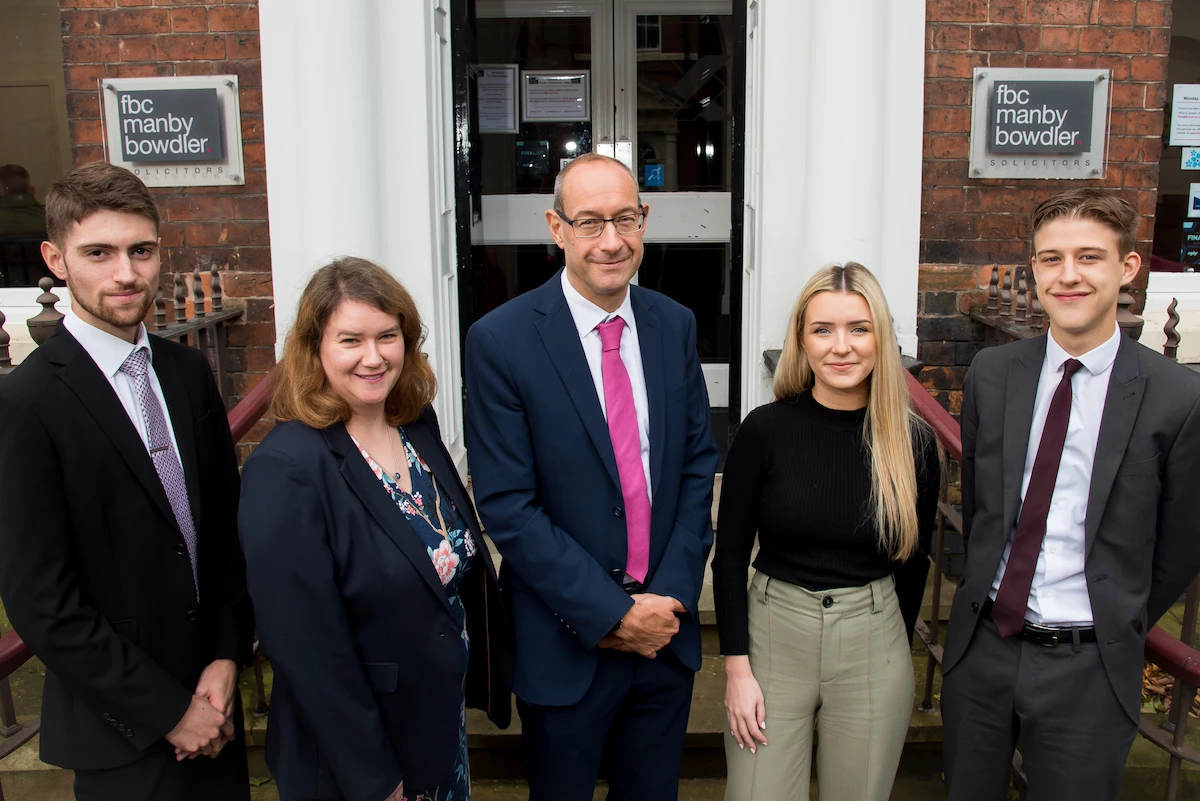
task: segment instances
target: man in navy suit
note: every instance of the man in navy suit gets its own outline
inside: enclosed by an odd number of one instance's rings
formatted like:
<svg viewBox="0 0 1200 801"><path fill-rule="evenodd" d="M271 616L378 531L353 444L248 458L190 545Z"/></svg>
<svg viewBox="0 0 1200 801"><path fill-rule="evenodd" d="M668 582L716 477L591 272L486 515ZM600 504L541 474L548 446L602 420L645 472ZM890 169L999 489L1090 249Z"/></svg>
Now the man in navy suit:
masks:
<svg viewBox="0 0 1200 801"><path fill-rule="evenodd" d="M675 800L694 675L701 660L697 604L712 539L711 504L717 453L711 434L709 402L696 348L696 323L692 312L658 293L629 284L642 260L647 205L641 204L634 176L618 161L590 153L573 161L556 177L554 209L545 212L552 237L565 252L566 268L544 285L501 306L470 328L466 346L467 426L470 463L479 515L503 558L501 583L508 599L517 641L516 690L523 727L531 801L591 801L605 752L611 800Z"/></svg>

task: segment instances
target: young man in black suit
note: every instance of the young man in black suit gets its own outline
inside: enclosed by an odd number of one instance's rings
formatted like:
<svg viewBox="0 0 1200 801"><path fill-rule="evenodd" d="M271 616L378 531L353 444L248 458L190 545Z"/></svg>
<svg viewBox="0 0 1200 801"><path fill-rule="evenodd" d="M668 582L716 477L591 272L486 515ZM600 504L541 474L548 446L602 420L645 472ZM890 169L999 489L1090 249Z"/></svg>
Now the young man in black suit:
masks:
<svg viewBox="0 0 1200 801"><path fill-rule="evenodd" d="M1144 644L1147 630L1176 601L1200 568L1200 540L1195 530L1200 501L1193 484L1200 468L1200 376L1120 334L1116 321L1118 291L1137 274L1141 261L1134 247L1139 216L1130 204L1101 189L1077 189L1047 200L1033 212L1033 268L1038 294L1050 320L1050 334L981 351L966 377L962 413L962 495L967 567L954 599L943 665L944 756L950 800L1005 799L1014 745L1020 745L1031 801L1115 800L1138 721Z"/></svg>
<svg viewBox="0 0 1200 801"><path fill-rule="evenodd" d="M46 195L48 237L41 250L48 267L70 287L72 315L11 375L0 380L0 596L17 632L47 667L42 706L41 755L46 762L75 770L75 793L80 801L222 801L250 798L237 687L238 664L249 660L253 626L236 526L239 478L226 413L204 354L197 350L148 335L142 322L155 296L160 267L157 209L146 187L132 173L106 163L91 163L60 179Z"/></svg>

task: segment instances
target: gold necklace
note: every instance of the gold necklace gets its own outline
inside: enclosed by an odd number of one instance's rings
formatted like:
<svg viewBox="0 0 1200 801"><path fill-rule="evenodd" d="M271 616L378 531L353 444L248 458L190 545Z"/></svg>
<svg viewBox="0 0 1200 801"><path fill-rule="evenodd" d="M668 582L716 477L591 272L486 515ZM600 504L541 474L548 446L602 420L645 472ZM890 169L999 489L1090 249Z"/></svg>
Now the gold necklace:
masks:
<svg viewBox="0 0 1200 801"><path fill-rule="evenodd" d="M393 462L398 468L402 465L400 461L397 457L394 447L394 442L392 438L389 438L389 447L391 451L391 455L393 456ZM399 482L401 475L399 468L392 476ZM399 437L399 432L397 429L397 437Z"/></svg>

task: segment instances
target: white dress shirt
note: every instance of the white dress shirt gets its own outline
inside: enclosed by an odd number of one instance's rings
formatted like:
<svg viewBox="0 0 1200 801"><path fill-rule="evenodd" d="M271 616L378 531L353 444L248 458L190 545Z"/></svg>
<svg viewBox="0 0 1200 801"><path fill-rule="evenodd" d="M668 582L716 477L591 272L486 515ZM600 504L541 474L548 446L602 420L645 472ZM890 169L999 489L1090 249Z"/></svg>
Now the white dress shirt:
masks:
<svg viewBox="0 0 1200 801"><path fill-rule="evenodd" d="M565 268L561 271L561 284L570 311L579 335L593 380L602 412L607 420L607 415L602 372L603 348L597 325L619 316L625 321L619 352L630 378L637 418L641 455L646 481L648 497L651 493L648 397L636 325L630 299L632 293L627 289L622 305L612 314L583 297L570 283Z"/></svg>
<svg viewBox="0 0 1200 801"><path fill-rule="evenodd" d="M1090 626L1094 622L1085 576L1085 523L1094 458L1112 369L1120 343L1119 327L1105 343L1078 357L1073 357L1060 347L1051 333L1047 338L1047 349L1039 380L1021 487L1021 498L1025 497L1053 394L1061 380L1063 365L1069 358L1077 358L1083 364L1072 380L1072 401L1066 439L1048 514L1046 531L1032 583L1026 616L1031 623L1061 626ZM1015 523L989 594L994 601L1005 571L1016 528Z"/></svg>
<svg viewBox="0 0 1200 801"><path fill-rule="evenodd" d="M126 359L135 349L143 347L152 352L144 325L139 324L136 343L131 343L93 326L72 314L64 317L64 325L94 361L109 382L149 453L148 433L140 404L137 398L134 378L120 370ZM179 449L170 414L151 359L148 369L148 375L150 386L163 411L177 459L179 459Z"/></svg>

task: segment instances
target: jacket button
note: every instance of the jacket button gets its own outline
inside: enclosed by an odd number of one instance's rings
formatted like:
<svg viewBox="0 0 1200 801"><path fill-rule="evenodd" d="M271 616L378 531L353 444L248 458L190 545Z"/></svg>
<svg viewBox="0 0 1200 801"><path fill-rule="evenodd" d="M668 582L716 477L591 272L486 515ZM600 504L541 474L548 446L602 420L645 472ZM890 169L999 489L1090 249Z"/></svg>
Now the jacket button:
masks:
<svg viewBox="0 0 1200 801"><path fill-rule="evenodd" d="M188 552L186 546L182 544L177 544L175 548L175 552L177 555L186 556Z"/></svg>
<svg viewBox="0 0 1200 801"><path fill-rule="evenodd" d="M186 617L189 622L194 622L197 618L197 611L194 609L190 609L187 613Z"/></svg>
<svg viewBox="0 0 1200 801"><path fill-rule="evenodd" d="M621 519L624 515L624 509L618 505L613 508L613 515Z"/></svg>
<svg viewBox="0 0 1200 801"><path fill-rule="evenodd" d="M973 613L978 613L980 608L979 604L976 602L971 602L970 607Z"/></svg>
<svg viewBox="0 0 1200 801"><path fill-rule="evenodd" d="M822 606L827 609L832 607L834 602L831 596L825 596L822 601Z"/></svg>

